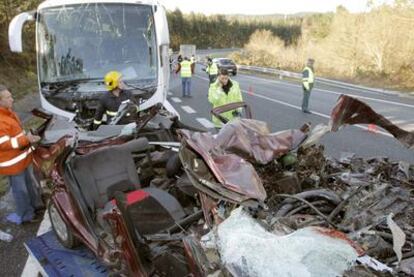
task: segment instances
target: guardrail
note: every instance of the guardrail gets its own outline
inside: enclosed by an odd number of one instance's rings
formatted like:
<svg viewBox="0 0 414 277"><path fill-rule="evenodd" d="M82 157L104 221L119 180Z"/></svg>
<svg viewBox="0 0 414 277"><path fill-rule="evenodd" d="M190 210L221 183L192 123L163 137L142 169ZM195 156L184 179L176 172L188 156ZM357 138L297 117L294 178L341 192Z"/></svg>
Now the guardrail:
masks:
<svg viewBox="0 0 414 277"><path fill-rule="evenodd" d="M263 67L243 65L237 65L238 69L263 73L278 75L281 80L284 77L288 77L298 79L302 79L302 74L300 73L281 70L274 68ZM361 90L377 92L387 94L397 94L400 92L394 91L390 91L382 89L372 88L367 87L348 83L319 77L315 78L318 83L323 83L336 86L347 88L352 88Z"/></svg>

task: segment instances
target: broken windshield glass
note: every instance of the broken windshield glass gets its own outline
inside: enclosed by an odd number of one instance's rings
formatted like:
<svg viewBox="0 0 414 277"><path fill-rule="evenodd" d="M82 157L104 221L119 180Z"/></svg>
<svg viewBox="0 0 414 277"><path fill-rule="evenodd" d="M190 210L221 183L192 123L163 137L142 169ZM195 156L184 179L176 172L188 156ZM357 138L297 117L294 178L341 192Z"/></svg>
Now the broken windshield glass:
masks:
<svg viewBox="0 0 414 277"><path fill-rule="evenodd" d="M154 34L153 14L150 6L134 5L129 4L90 3L78 5L69 5L41 10L38 17L38 53L40 81L46 83L61 81L66 81L89 78L102 78L109 71L116 70L122 73L124 80L152 82L156 79L157 70L156 41Z"/></svg>

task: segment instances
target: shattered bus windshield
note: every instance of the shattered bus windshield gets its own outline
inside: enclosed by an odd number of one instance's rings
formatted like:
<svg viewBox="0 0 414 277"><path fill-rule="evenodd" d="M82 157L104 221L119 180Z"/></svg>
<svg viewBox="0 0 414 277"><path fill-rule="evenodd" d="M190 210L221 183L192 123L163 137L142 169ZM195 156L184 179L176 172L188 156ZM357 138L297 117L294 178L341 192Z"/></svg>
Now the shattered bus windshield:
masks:
<svg viewBox="0 0 414 277"><path fill-rule="evenodd" d="M121 71L125 80L150 82L155 80L157 75L157 51L152 9L148 6L121 4L88 3L88 4L64 6L42 10L37 17L38 23L38 53L40 82L46 83L86 79L102 79L106 72L113 70Z"/></svg>

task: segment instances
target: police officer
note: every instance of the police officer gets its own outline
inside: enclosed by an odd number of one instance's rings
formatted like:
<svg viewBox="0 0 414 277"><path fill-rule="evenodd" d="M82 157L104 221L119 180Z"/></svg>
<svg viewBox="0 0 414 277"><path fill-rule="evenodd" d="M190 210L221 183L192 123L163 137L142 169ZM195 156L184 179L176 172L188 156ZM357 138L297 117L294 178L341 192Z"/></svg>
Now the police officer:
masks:
<svg viewBox="0 0 414 277"><path fill-rule="evenodd" d="M302 81L303 87L303 93L302 108L302 112L307 113L311 113L309 110L309 100L312 88L313 88L314 82L314 68L313 70L314 60L312 59L308 59L307 64L304 69L302 73L303 77Z"/></svg>
<svg viewBox="0 0 414 277"><path fill-rule="evenodd" d="M216 81L218 72L218 68L217 64L213 62L211 58L208 58L207 61L206 73L210 76L209 77L210 84Z"/></svg>
<svg viewBox="0 0 414 277"><path fill-rule="evenodd" d="M106 87L109 92L99 99L99 104L95 114L93 125L93 129L96 130L103 122L103 118L106 114L106 122L109 122L117 113L120 106L123 102L128 100L132 100L132 96L130 92L123 90L124 85L121 79L122 75L116 71L111 71L105 75L104 80Z"/></svg>
<svg viewBox="0 0 414 277"><path fill-rule="evenodd" d="M194 73L194 63L191 63L191 61L189 61L188 57L184 57L184 60L180 63L178 65L178 69L177 67L176 73L180 72L180 74L182 82L182 97L192 97L191 94L191 82L192 76Z"/></svg>
<svg viewBox="0 0 414 277"><path fill-rule="evenodd" d="M231 103L238 102L242 102L243 100L239 84L235 81L230 79L228 71L225 69L220 69L218 77L216 81L210 85L209 89L208 98L209 102L212 104L213 108ZM232 110L234 111L229 111L222 114L221 115L230 121L235 118L240 116L240 110ZM214 115L212 118L213 122L217 128L222 128L222 122L217 118Z"/></svg>

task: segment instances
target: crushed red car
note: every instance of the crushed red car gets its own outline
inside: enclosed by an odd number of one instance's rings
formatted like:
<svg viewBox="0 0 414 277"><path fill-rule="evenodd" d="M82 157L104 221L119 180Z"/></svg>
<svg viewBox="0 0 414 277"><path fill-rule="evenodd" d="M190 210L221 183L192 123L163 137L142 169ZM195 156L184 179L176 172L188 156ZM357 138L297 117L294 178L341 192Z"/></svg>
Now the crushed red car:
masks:
<svg viewBox="0 0 414 277"><path fill-rule="evenodd" d="M412 211L414 201L409 194L400 199L404 206L390 208L380 201L379 195L394 195L397 189L391 181L399 171L390 174L380 182L390 181L386 187L369 186L374 182L374 174L355 175L354 165L337 162L324 157L322 150L315 146L317 139L327 131L335 131L344 124L374 123L389 131L407 147L414 147L413 134L400 129L358 100L342 95L332 113L330 125L317 134L305 126L272 134L265 123L250 119L242 119L227 123L217 135L185 126L175 117L155 109L131 126L113 126L97 133L80 134L76 131L62 136L54 128L60 124L55 118L39 113L47 121L38 131L45 139L35 152L35 174L39 182L50 189L49 213L55 234L64 247L73 248L83 242L113 274L132 276L206 276L215 272L243 276L244 267L237 264L220 261L222 254L220 244L214 248L217 255L209 255L202 238L215 230L230 218L233 211L239 206L252 219L267 225L262 234L283 230L282 235L310 226L324 227L324 236L337 229L343 233L336 238L348 241L359 257L370 251L359 232L368 226L384 234L387 243L391 234L384 231L382 220L390 213L398 215ZM384 207L382 211L378 208L377 221L356 218L370 211L358 201L369 195L373 193L369 203ZM279 182L287 176L288 187L297 187L297 192L283 193ZM414 169L408 165L408 174L398 182L413 185ZM359 169L382 169L379 161L364 162ZM406 232L413 231L412 222L396 219L397 224ZM413 240L402 251L406 253L412 251ZM285 165L288 156L294 156L294 161ZM403 188L398 195L406 195ZM234 105L226 108L234 109Z"/></svg>

